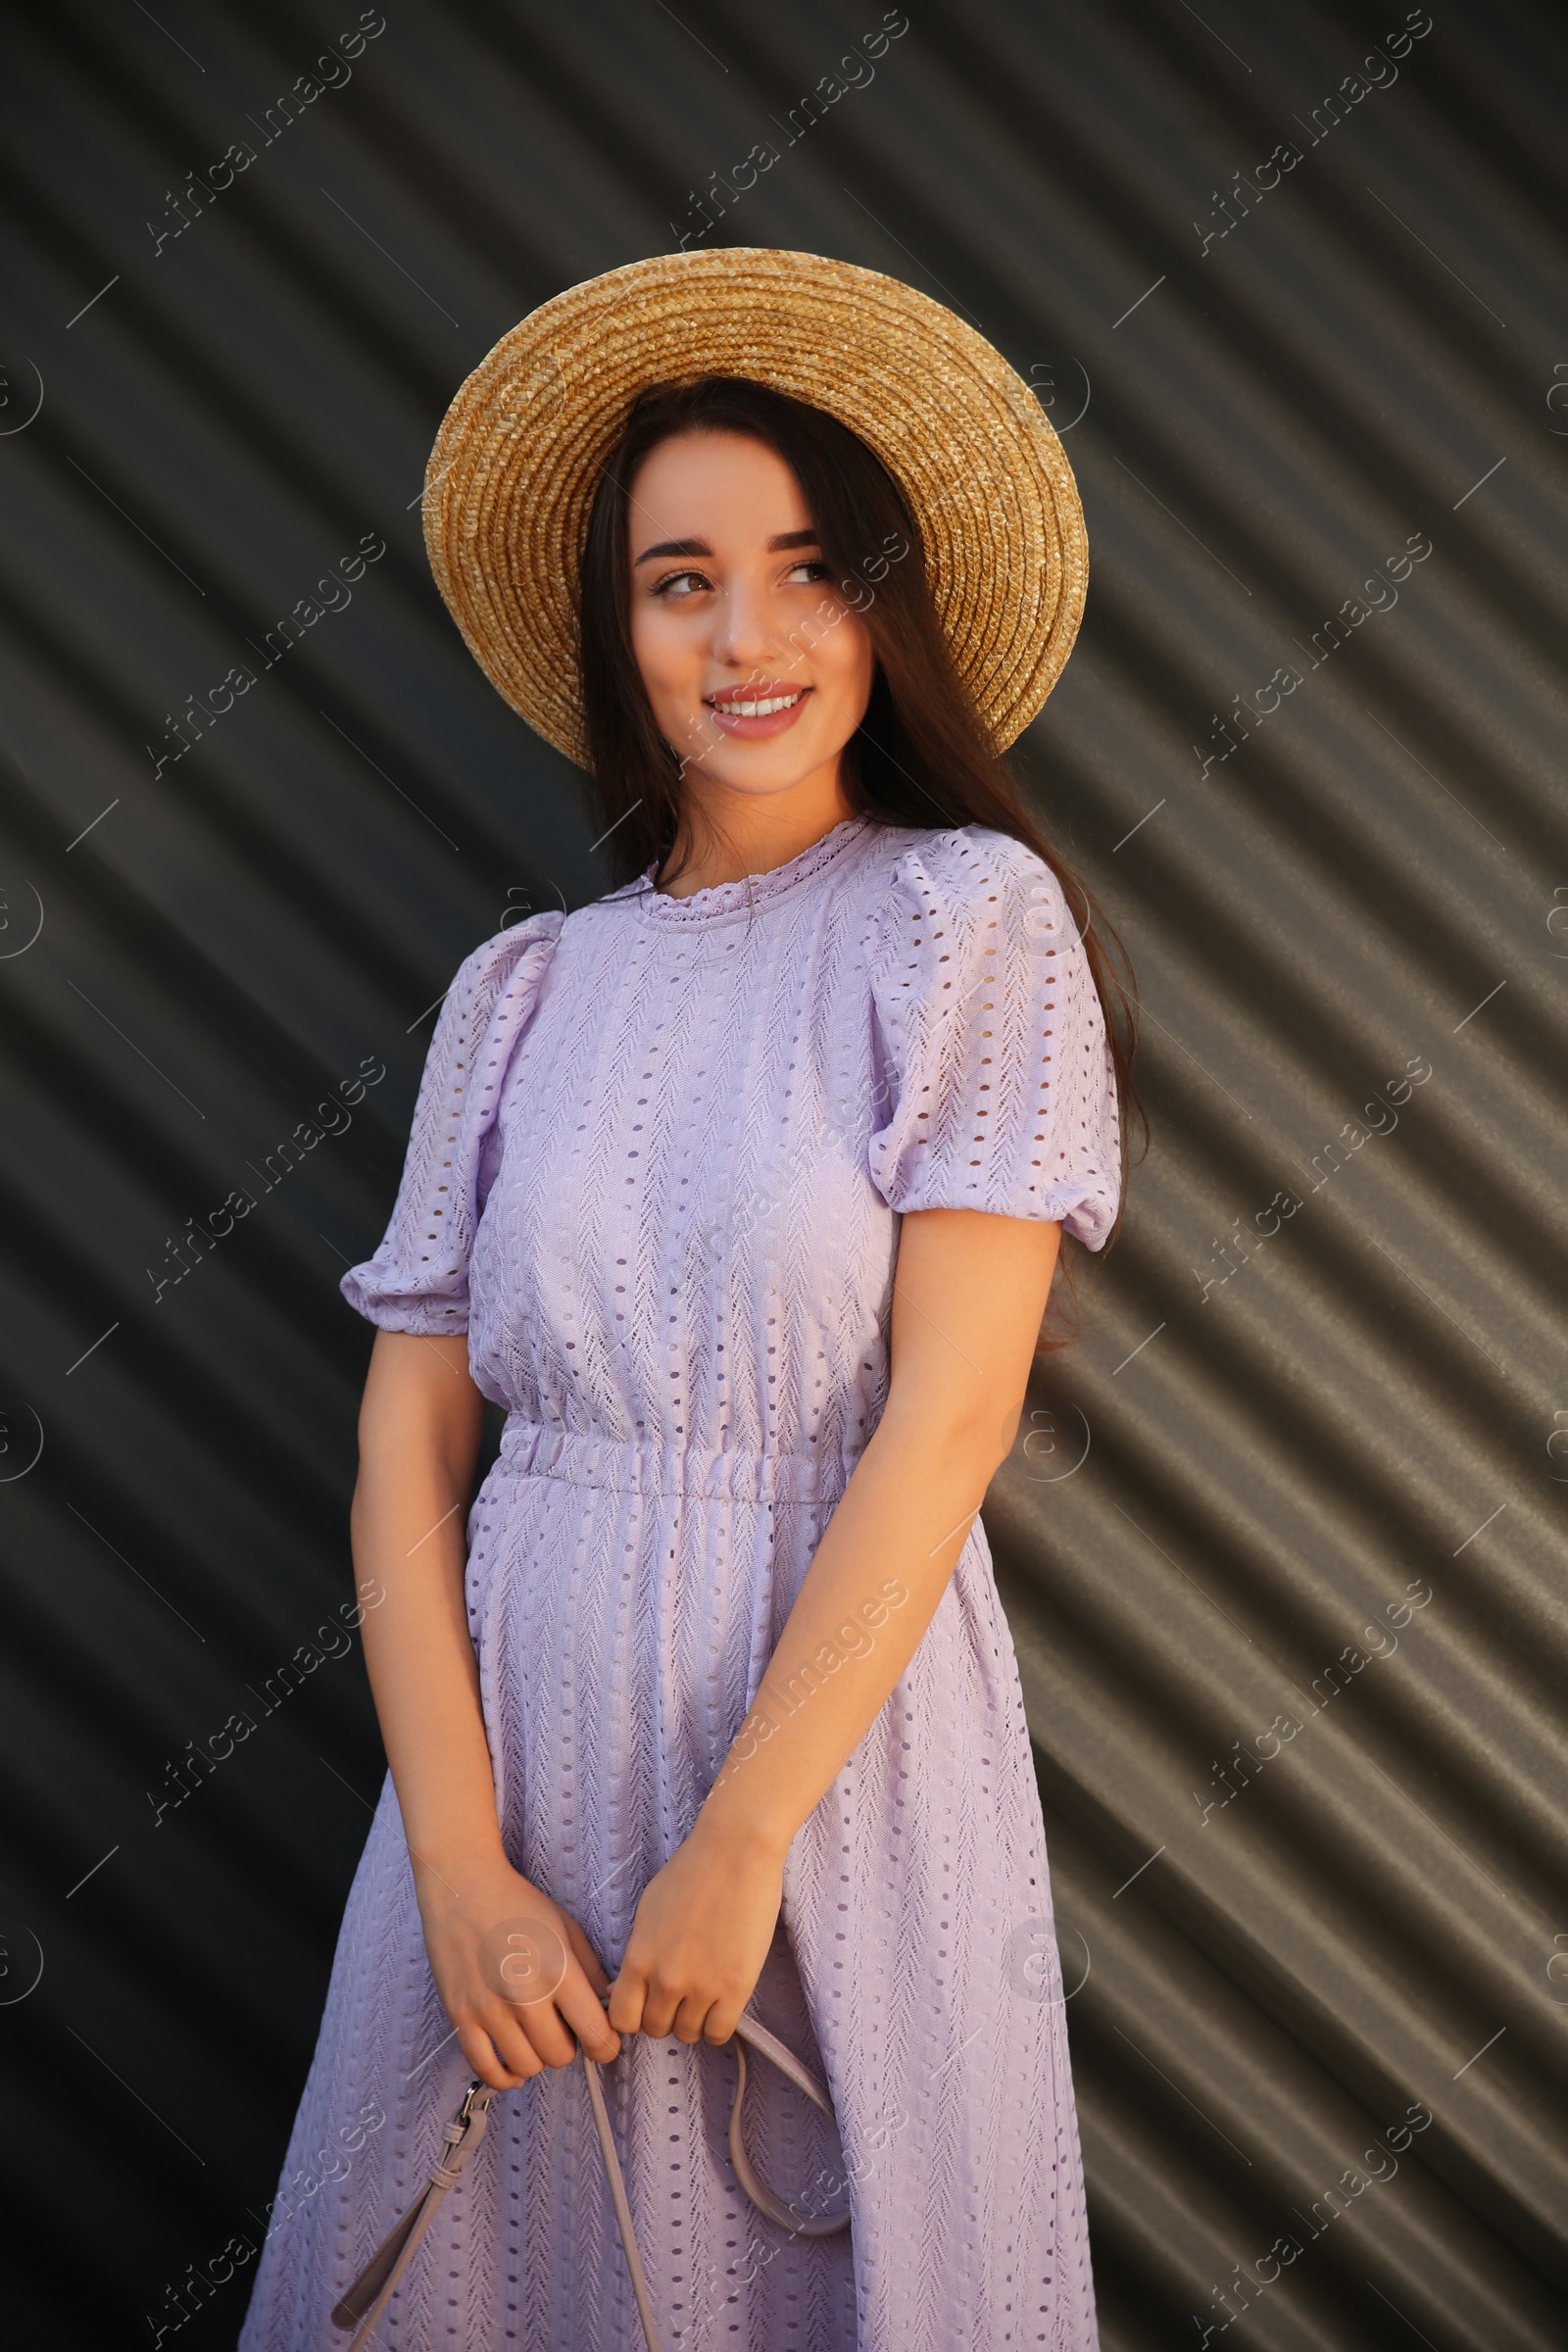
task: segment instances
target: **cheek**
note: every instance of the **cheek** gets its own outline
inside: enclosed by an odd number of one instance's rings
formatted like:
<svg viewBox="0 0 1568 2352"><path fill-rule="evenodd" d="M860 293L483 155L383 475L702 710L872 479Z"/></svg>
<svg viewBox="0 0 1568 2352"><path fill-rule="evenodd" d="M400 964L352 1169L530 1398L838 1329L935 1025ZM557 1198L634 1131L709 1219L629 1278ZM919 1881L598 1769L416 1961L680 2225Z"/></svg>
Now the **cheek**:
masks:
<svg viewBox="0 0 1568 2352"><path fill-rule="evenodd" d="M818 673L824 683L829 682L858 703L857 723L868 700L874 672L874 657L870 637L863 621L853 611L846 611L822 642L818 652Z"/></svg>
<svg viewBox="0 0 1568 2352"><path fill-rule="evenodd" d="M683 710L696 698L696 680L702 660L688 640L688 633L673 625L664 607L649 602L633 607L630 624L632 652L655 713L665 717L676 705Z"/></svg>

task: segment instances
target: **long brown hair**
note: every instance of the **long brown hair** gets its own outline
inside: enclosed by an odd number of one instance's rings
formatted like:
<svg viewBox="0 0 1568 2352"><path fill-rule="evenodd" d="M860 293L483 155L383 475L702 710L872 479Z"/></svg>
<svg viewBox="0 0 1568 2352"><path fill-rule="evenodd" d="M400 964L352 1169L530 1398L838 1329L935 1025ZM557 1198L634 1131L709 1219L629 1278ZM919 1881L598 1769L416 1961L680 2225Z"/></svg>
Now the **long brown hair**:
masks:
<svg viewBox="0 0 1568 2352"><path fill-rule="evenodd" d="M1130 1120L1142 1116L1129 1073L1137 1027L1136 1000L1126 956L1086 888L1037 829L954 665L928 585L918 528L894 478L856 432L820 410L747 379L715 376L681 385L658 384L642 392L605 467L592 507L580 574L580 672L595 800L617 882L627 882L669 858L682 836L682 760L660 733L630 641L628 486L644 459L664 439L701 432L739 433L772 448L792 469L819 538L822 560L866 627L876 660L866 715L845 751L840 774L855 811L886 824L931 829L980 825L1010 836L1036 854L1057 878L1081 935L1086 960L1103 1010L1120 1109L1124 1175Z"/></svg>

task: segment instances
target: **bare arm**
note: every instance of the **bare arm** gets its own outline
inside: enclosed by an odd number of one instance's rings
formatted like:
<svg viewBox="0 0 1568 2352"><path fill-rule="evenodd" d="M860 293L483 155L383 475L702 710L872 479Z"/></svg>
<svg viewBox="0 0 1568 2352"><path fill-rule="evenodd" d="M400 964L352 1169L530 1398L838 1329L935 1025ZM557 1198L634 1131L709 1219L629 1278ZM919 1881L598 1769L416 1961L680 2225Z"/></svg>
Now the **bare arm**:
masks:
<svg viewBox="0 0 1568 2352"><path fill-rule="evenodd" d="M465 1607L465 1522L481 1431L483 1399L468 1374L465 1339L378 1333L360 1419L361 1465L352 1513L353 1555L360 1579L376 1579L386 1596L363 1618L367 1665L408 1840L432 1972L465 2055L486 2082L503 2088L576 2054L568 2026L598 2056L612 2057L618 2045L596 1997L609 1981L577 1925L511 1867L502 1845L475 1659ZM504 1996L490 1931L521 1919L537 1920L559 1939L565 1974L554 1998L522 2008Z"/></svg>
<svg viewBox="0 0 1568 2352"><path fill-rule="evenodd" d="M618 2029L725 2040L751 1992L774 1930L787 1846L884 1705L934 1615L989 1482L1012 1444L1057 1253L1060 1226L968 1211L933 1208L905 1217L893 1299L889 1402L818 1546L756 1698L687 1841L647 1888L610 2006Z"/></svg>
<svg viewBox="0 0 1568 2352"><path fill-rule="evenodd" d="M464 1609L464 1507L470 1490L481 1431L483 1400L468 1375L466 1340L448 1337L417 1338L383 1332L375 1340L360 1416L360 1472L350 1520L357 1572L377 1579L388 1599L364 1619L367 1665L416 1870L459 1869L474 1853L501 1850L489 1756L480 1710L477 1668Z"/></svg>

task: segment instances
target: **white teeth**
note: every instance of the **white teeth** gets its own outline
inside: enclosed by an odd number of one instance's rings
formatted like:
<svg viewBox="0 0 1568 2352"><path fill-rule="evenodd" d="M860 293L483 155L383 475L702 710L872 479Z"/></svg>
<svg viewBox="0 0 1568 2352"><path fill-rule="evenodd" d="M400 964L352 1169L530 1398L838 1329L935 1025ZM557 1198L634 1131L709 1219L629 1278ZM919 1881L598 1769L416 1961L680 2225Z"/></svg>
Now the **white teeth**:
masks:
<svg viewBox="0 0 1568 2352"><path fill-rule="evenodd" d="M712 708L727 715L750 716L762 716L771 715L791 707L801 699L801 689L787 695L767 700L741 702L713 700Z"/></svg>

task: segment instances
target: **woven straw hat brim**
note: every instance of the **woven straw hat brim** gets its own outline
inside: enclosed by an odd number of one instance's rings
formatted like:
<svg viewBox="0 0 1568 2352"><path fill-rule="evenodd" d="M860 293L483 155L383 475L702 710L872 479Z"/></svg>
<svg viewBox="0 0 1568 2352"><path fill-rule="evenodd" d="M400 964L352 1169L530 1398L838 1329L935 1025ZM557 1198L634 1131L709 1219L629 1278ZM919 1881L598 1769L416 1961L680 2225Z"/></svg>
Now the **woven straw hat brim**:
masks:
<svg viewBox="0 0 1568 2352"><path fill-rule="evenodd" d="M941 304L889 276L832 259L773 249L725 249L652 257L560 293L507 333L457 392L430 456L423 506L427 548L435 578L469 649L508 703L570 760L587 762L576 657L579 566L593 494L636 396L650 384L716 374L749 377L828 412L862 437L898 482L919 526L932 593L956 664L999 749L1005 748L1040 710L1072 647L1087 587L1087 546L1075 480L1059 440L1029 388L987 340Z"/></svg>

